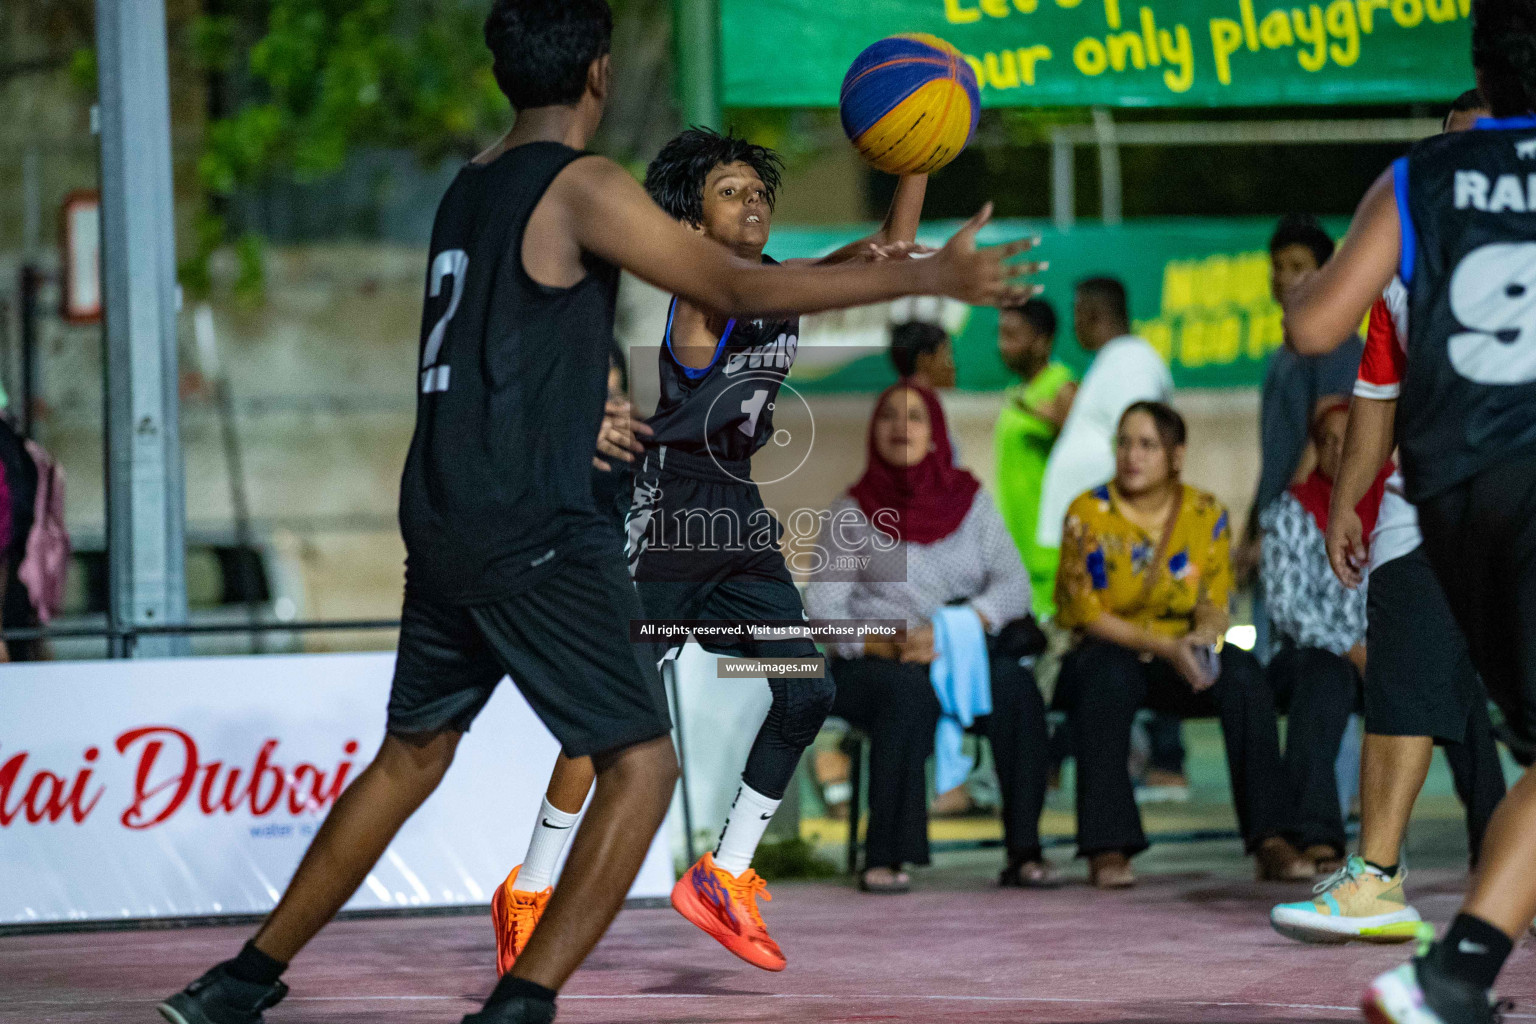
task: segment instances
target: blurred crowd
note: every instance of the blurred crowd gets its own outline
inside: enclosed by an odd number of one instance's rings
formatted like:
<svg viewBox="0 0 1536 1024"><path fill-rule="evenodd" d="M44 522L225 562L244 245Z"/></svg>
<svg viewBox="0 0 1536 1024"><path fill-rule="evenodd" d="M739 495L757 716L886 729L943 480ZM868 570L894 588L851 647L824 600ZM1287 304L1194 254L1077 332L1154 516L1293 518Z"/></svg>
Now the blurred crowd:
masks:
<svg viewBox="0 0 1536 1024"><path fill-rule="evenodd" d="M834 814L847 809L850 759L867 742L868 825L859 884L871 892L905 892L911 867L929 864L928 817L972 812L976 754L984 749L1004 831L1003 886L1046 887L1060 884L1059 867L1043 854L1038 820L1068 758L1074 763L1077 849L1101 889L1134 885L1131 858L1148 847L1139 809L1148 801L1189 799L1182 730L1186 718L1219 722L1239 831L1260 880L1300 881L1340 873L1347 861L1346 824L1358 795L1362 712L1372 645L1367 636L1368 585L1349 587L1334 575L1325 547L1333 485L1345 459L1346 424L1365 345L1359 337L1327 356L1307 357L1281 346L1267 365L1260 406L1260 472L1248 521L1236 524L1219 500L1182 479L1190 437L1166 362L1132 327L1126 288L1115 278L1095 277L1076 284L1070 327L1092 361L1080 378L1052 355L1063 317L1039 297L1000 311L997 352L1018 381L1006 391L995 425L996 486L991 492L957 462L939 394L956 382L952 345L943 328L919 321L894 327L889 355L901 380L880 395L868 427L866 470L829 511L870 532L878 509L901 509L894 545L856 571L811 580L805 595L813 619L906 619L905 641L838 644L827 650L837 695L833 711L859 742L817 752L814 771ZM1434 723L1382 710L1366 723L1367 741L1407 738L1444 744L1466 810L1472 858L1504 785L1486 705L1469 665L1454 666L1467 696ZM1416 528L1389 463L1357 507L1367 538L1385 530L1371 573L1394 560L1415 564ZM1314 218L1288 215L1268 240L1275 300L1328 261L1335 243ZM1238 593L1250 596L1253 643L1227 642ZM1434 675L1438 666L1417 670L1397 653L1412 642L1393 637L1379 673Z"/></svg>

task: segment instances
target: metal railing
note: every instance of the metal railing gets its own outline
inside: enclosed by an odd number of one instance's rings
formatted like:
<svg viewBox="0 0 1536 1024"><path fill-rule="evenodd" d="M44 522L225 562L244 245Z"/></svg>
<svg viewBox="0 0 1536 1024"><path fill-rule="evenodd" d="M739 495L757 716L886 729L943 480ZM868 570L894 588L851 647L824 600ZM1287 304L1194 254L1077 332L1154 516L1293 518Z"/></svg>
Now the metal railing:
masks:
<svg viewBox="0 0 1536 1024"><path fill-rule="evenodd" d="M306 620L263 622L213 623L76 627L11 627L0 630L0 639L6 642L88 638L131 643L142 636L188 636L199 635L390 630L400 628L400 619L351 619L347 620Z"/></svg>

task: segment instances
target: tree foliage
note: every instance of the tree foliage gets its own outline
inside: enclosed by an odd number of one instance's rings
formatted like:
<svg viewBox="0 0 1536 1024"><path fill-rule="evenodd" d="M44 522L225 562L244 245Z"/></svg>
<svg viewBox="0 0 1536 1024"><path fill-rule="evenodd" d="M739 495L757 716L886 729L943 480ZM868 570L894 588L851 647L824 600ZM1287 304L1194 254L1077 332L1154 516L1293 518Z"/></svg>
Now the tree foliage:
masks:
<svg viewBox="0 0 1536 1024"><path fill-rule="evenodd" d="M195 233L195 249L183 265L184 282L196 290L208 287L207 261L213 249L227 241L223 198L282 179L310 182L341 170L351 152L361 146L409 149L428 163L454 153L470 155L506 125L510 112L491 75L482 38L484 4L450 0L212 0L189 27L186 42L209 78L210 113L197 172L210 200ZM244 292L259 286L260 247L249 235L237 243Z"/></svg>
<svg viewBox="0 0 1536 1024"><path fill-rule="evenodd" d="M191 44L204 67L229 79L238 100L210 123L200 170L205 185L217 195L258 184L274 173L288 173L301 180L339 171L350 150L359 145L409 148L428 160L473 149L507 121L508 109L491 75L482 40L483 4L421 0L243 0L224 13L206 13L191 26Z"/></svg>
<svg viewBox="0 0 1536 1024"><path fill-rule="evenodd" d="M198 170L210 201L196 232L197 246L182 271L189 287L206 289L208 256L229 238L221 200L278 180L313 181L342 170L351 152L363 147L408 149L429 165L447 156L469 157L495 139L510 123L511 113L492 76L482 34L488 0L205 0L207 8L189 27L187 41L210 82L210 115ZM673 124L667 58L670 30L667 0L615 0L616 94L626 99L614 106L597 147L621 160L632 161L637 151L670 133ZM246 290L259 285L260 243L247 235L238 247Z"/></svg>

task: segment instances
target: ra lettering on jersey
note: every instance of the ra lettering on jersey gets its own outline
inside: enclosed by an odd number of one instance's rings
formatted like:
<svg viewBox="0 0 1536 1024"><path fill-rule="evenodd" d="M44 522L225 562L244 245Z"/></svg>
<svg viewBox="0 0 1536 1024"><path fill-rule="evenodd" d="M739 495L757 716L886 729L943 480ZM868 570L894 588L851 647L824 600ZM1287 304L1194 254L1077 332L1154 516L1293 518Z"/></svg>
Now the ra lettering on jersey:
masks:
<svg viewBox="0 0 1536 1024"><path fill-rule="evenodd" d="M1454 207L1459 210L1471 209L1491 213L1514 212L1519 213L1536 212L1536 173L1521 175L1506 173L1493 178L1477 170L1456 170L1454 181Z"/></svg>
<svg viewBox="0 0 1536 1024"><path fill-rule="evenodd" d="M1472 131L1425 139L1393 167L1402 242L1401 278L1407 288L1407 355L1397 427L1411 498L1420 502L1536 442L1536 118L1482 119Z"/></svg>

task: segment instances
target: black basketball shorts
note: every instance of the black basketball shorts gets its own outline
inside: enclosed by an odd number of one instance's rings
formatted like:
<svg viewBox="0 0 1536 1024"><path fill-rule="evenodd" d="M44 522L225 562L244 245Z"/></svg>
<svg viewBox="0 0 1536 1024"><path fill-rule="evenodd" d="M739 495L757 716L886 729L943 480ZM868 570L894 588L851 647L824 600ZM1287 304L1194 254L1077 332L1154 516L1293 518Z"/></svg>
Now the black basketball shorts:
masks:
<svg viewBox="0 0 1536 1024"><path fill-rule="evenodd" d="M1429 736L1441 741L1462 742L1467 734L1467 722L1475 703L1487 699L1470 657L1466 644L1422 546L1371 570L1368 588L1367 666L1364 679L1365 729L1369 734L1399 736Z"/></svg>
<svg viewBox="0 0 1536 1024"><path fill-rule="evenodd" d="M487 604L457 605L406 594L396 667L388 709L388 731L407 734L451 729L466 732L503 677L511 679L569 756L576 757L614 750L669 734L672 725L664 689L648 646L630 642L630 620L642 618L639 602L617 546L573 558L552 576L519 593Z"/></svg>
<svg viewBox="0 0 1536 1024"><path fill-rule="evenodd" d="M780 551L783 528L763 505L757 487L746 478L747 463L721 465L669 451L663 470L655 453L649 453L638 473L628 526L628 559L647 620L701 619L739 622L804 621L803 601ZM705 648L715 654L751 657L815 657L820 652L809 638L732 643L702 642ZM677 648L680 644L660 644L658 658Z"/></svg>

